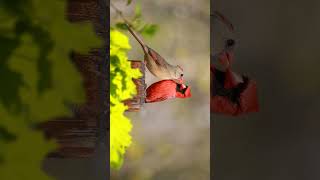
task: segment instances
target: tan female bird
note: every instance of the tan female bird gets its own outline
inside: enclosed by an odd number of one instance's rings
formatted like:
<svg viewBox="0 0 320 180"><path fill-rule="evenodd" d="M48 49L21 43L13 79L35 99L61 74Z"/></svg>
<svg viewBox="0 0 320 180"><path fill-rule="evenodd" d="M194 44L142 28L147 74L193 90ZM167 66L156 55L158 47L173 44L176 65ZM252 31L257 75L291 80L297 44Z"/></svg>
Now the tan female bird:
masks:
<svg viewBox="0 0 320 180"><path fill-rule="evenodd" d="M178 65L175 66L170 64L163 58L154 50L147 46L139 36L131 29L130 25L126 24L129 31L133 36L139 43L141 45L145 55L144 56L144 60L149 71L155 76L163 80L166 79L171 79L180 84L184 83L183 82L183 69Z"/></svg>

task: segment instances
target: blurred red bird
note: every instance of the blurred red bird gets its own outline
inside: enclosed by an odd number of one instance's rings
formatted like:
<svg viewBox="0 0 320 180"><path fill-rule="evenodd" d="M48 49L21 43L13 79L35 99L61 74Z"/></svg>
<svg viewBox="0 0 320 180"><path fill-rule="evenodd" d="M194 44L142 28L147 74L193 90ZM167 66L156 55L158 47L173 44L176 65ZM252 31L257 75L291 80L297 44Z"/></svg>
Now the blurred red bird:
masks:
<svg viewBox="0 0 320 180"><path fill-rule="evenodd" d="M247 113L252 112L259 112L259 106L258 102L256 82L252 80L248 77L243 75L239 75L232 71L231 65L232 65L234 58L235 40L232 38L228 38L230 39L225 40L223 45L224 47L211 57L211 63L210 67L211 73L211 99L210 106L211 112L228 115L236 116ZM230 21L219 12L215 11L213 16L224 24L230 32L234 33L234 28Z"/></svg>
<svg viewBox="0 0 320 180"><path fill-rule="evenodd" d="M211 98L210 107L212 112L235 116L251 112L258 112L259 110L256 82L243 75L240 76L231 70L231 65L234 57L233 52L234 40L230 39L226 41L226 45L225 49L220 53L214 57L212 57L211 68L210 66L211 74Z"/></svg>
<svg viewBox="0 0 320 180"><path fill-rule="evenodd" d="M191 93L190 87L183 84L179 84L173 80L161 80L149 86L146 91L146 98L145 102L148 103L157 102L175 98L188 98L192 96Z"/></svg>

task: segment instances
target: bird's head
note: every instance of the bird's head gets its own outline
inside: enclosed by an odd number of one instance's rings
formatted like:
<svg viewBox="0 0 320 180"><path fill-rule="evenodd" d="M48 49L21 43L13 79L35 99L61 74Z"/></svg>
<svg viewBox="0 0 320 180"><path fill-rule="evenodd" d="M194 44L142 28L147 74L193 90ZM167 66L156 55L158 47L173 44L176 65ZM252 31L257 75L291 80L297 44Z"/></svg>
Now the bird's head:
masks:
<svg viewBox="0 0 320 180"><path fill-rule="evenodd" d="M173 78L176 83L181 84L184 82L183 75L184 77L184 73L182 68L178 65L174 67L174 72L173 76L174 76Z"/></svg>

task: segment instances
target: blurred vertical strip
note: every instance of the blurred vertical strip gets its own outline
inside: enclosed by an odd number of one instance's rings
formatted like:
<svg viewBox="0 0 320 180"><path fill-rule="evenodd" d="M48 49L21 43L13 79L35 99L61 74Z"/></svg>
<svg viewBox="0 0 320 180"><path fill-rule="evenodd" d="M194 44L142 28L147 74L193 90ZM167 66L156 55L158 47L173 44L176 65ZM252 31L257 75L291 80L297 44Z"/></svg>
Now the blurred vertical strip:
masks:
<svg viewBox="0 0 320 180"><path fill-rule="evenodd" d="M101 56L103 60L100 65L99 69L102 74L106 75L106 78L101 77L100 86L100 102L101 107L100 118L98 122L99 131L98 132L98 139L96 147L96 157L97 177L102 178L107 180L110 179L110 145L109 147L110 142L109 138L110 134L110 97L110 91L109 87L110 81L110 54L109 56L110 48L110 0L98 0L99 5L100 9L100 23L104 29L101 35L104 40L104 47L100 50Z"/></svg>
<svg viewBox="0 0 320 180"><path fill-rule="evenodd" d="M213 140L214 120L212 117L211 111L210 113L210 178L211 180L215 178L213 177L214 173L214 166L213 168L214 160L214 142ZM210 62L212 57L214 48L214 40L213 33L214 29L213 24L213 20L214 4L214 0L210 0ZM211 92L211 83L212 81L210 77L210 79L210 94ZM208 68L210 68L209 66ZM210 103L211 105L211 102Z"/></svg>

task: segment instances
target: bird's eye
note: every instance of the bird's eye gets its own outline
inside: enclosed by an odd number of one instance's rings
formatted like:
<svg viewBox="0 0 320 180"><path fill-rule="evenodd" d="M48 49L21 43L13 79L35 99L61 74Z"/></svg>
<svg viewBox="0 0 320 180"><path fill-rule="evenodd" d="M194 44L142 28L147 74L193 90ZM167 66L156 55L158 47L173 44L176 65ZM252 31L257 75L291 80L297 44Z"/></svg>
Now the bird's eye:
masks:
<svg viewBox="0 0 320 180"><path fill-rule="evenodd" d="M183 77L183 74L179 75L182 77Z"/></svg>
<svg viewBox="0 0 320 180"><path fill-rule="evenodd" d="M228 39L226 42L226 46L229 47L234 46L235 42L236 41L232 39Z"/></svg>

